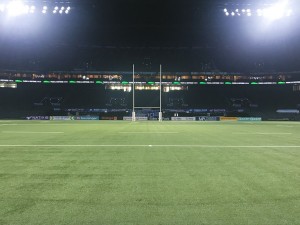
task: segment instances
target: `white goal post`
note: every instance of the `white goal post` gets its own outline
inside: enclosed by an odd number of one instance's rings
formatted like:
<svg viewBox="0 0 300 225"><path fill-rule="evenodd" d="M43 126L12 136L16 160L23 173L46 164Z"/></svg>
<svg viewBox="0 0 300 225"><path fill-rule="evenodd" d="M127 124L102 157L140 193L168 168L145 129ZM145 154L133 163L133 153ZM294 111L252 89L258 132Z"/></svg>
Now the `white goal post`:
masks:
<svg viewBox="0 0 300 225"><path fill-rule="evenodd" d="M133 98L132 115L132 121L136 121L136 114L135 109L142 108L157 108L159 109L159 118L158 118L160 122L163 120L162 109L162 65L160 65L160 101L159 99L160 104L159 107L156 106L152 107L136 107L135 104L135 66L133 63L133 81L132 86Z"/></svg>

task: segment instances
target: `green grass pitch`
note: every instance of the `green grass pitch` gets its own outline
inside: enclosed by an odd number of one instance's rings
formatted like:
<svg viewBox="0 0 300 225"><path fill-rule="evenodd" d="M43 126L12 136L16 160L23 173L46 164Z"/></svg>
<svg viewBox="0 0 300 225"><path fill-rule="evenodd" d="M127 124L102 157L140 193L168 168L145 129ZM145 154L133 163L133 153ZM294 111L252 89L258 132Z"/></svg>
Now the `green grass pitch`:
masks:
<svg viewBox="0 0 300 225"><path fill-rule="evenodd" d="M85 224L122 225L191 225L293 225L300 224L300 123L296 122L168 122L84 121L0 121L0 224L77 225Z"/></svg>

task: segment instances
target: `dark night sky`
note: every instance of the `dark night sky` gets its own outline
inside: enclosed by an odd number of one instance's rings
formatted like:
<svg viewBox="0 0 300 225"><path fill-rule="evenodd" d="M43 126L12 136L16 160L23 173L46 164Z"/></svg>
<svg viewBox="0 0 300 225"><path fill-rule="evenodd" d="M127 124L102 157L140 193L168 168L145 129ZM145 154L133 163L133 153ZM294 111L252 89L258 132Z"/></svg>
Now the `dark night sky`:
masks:
<svg viewBox="0 0 300 225"><path fill-rule="evenodd" d="M173 1L165 0L73 0L70 5L74 7L70 15L36 15L8 20L0 15L0 69L44 69L48 70L84 68L84 64L89 63L94 65L93 69L105 70L128 69L121 64L131 64L135 61L141 62L149 56L153 62L170 64L169 68L181 61L190 57L192 65L210 62L216 63L219 69L228 71L239 70L246 68L250 70L254 63L263 62L268 70L295 70L299 69L300 52L299 17L296 16L279 21L266 27L256 18L228 18L223 15L222 10L227 0L179 0ZM197 70L202 68L190 66L187 61L181 68L173 68L177 70ZM250 0L246 2L255 3L262 1ZM101 62L97 68L96 62ZM168 57L176 54L174 58Z"/></svg>

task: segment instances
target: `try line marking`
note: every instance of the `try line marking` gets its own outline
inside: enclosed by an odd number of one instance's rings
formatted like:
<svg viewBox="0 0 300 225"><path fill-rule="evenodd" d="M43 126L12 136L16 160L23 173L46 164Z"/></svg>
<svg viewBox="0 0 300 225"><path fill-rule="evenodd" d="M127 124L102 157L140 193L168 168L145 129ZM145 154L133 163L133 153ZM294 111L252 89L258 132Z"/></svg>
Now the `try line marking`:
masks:
<svg viewBox="0 0 300 225"><path fill-rule="evenodd" d="M67 145L0 145L0 147L180 147L202 148L300 148L300 144L299 146L253 146L232 146L212 145L71 145L65 144Z"/></svg>
<svg viewBox="0 0 300 225"><path fill-rule="evenodd" d="M118 133L127 134L177 134L180 132L120 132Z"/></svg>
<svg viewBox="0 0 300 225"><path fill-rule="evenodd" d="M18 134L61 134L65 132L25 132L11 131L2 131L2 133L6 133L15 134L13 133Z"/></svg>
<svg viewBox="0 0 300 225"><path fill-rule="evenodd" d="M264 133L260 132L252 133L246 133L236 132L232 134L247 135L292 135L292 133Z"/></svg>

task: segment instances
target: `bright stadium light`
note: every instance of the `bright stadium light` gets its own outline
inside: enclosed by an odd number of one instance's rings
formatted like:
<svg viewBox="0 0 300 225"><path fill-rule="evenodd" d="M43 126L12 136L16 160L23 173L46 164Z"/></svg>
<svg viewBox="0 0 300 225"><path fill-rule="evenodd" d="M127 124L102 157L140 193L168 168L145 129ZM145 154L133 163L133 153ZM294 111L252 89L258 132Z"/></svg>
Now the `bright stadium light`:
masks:
<svg viewBox="0 0 300 225"><path fill-rule="evenodd" d="M17 16L24 14L26 14L28 11L28 6L24 5L24 3L23 2L19 0L14 0L16 1L12 1L7 4L6 7L7 12L8 16L14 17Z"/></svg>
<svg viewBox="0 0 300 225"><path fill-rule="evenodd" d="M4 4L0 4L0 12L4 12L5 9L5 5Z"/></svg>
<svg viewBox="0 0 300 225"><path fill-rule="evenodd" d="M291 16L292 11L288 6L288 0L283 0L285 1L281 1L275 4L270 7L265 9L263 13L263 16L271 21L279 20L280 19L286 16L288 13L289 12Z"/></svg>
<svg viewBox="0 0 300 225"><path fill-rule="evenodd" d="M263 16L263 10L259 9L257 11L257 15L259 16Z"/></svg>

